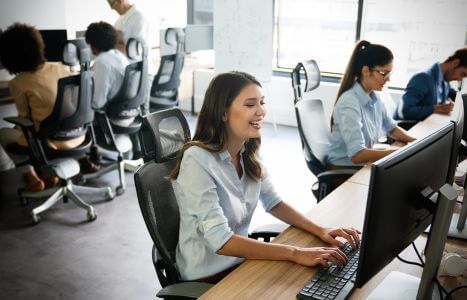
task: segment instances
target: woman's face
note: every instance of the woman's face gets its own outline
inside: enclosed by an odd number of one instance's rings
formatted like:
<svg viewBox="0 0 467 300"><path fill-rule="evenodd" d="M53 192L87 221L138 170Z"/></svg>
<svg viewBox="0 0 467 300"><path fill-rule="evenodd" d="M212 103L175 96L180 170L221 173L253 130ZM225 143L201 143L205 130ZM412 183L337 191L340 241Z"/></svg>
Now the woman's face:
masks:
<svg viewBox="0 0 467 300"><path fill-rule="evenodd" d="M393 67L393 63L391 62L383 66L376 66L372 68L365 66L363 69L364 82L363 85L372 92L372 90L381 91L384 86L390 79Z"/></svg>
<svg viewBox="0 0 467 300"><path fill-rule="evenodd" d="M250 84L243 88L237 97L235 98L230 107L224 115L223 120L226 124L226 128L229 142L235 142L244 143L250 138L257 138L261 136L261 130L263 118L265 117L266 112L264 106L264 98L261 87L255 84Z"/></svg>

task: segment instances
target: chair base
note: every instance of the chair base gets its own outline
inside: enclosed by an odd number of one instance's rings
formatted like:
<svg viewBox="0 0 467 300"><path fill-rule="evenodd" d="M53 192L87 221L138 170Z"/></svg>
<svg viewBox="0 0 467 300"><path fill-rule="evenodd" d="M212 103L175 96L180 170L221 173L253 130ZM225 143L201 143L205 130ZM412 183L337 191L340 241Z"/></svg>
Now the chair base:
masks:
<svg viewBox="0 0 467 300"><path fill-rule="evenodd" d="M31 213L33 224L38 224L40 220L39 214L49 209L60 200L63 199L65 202L69 199L79 207L87 211L87 217L88 221L93 221L97 218L97 214L92 206L83 201L76 193L80 193L91 194L102 193L105 200L111 200L116 196L109 187L103 188L99 188L80 186L72 184L71 180L67 180L66 185L59 187L49 189L36 193L21 193L21 202L25 201L25 199L36 199L48 197L43 203L32 210Z"/></svg>

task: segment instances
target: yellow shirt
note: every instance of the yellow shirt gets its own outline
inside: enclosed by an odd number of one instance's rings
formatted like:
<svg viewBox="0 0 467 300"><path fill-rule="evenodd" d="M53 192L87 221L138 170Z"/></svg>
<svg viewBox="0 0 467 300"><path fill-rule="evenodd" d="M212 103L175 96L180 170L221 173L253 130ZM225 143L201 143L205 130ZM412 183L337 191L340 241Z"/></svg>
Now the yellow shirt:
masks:
<svg viewBox="0 0 467 300"><path fill-rule="evenodd" d="M60 63L51 63L47 62L35 72L22 72L9 82L9 89L15 101L18 115L33 121L36 129L37 130L41 121L48 117L51 113L55 104L57 93L57 83L60 78L73 75L65 66ZM84 136L65 141L48 141L49 146L56 149L71 149L76 147L84 141ZM22 135L18 142L23 147L28 145L24 136Z"/></svg>

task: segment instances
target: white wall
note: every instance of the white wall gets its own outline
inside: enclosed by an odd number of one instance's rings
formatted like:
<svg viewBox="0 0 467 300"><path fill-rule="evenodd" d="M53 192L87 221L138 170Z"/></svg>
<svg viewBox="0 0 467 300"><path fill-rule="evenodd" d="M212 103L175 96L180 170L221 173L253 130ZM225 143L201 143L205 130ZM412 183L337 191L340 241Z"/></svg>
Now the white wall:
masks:
<svg viewBox="0 0 467 300"><path fill-rule="evenodd" d="M273 123L291 126L297 126L293 102L294 100L290 77L283 77L273 76L271 81L267 83L262 83L265 96L266 108L268 112L265 121ZM202 105L205 91L214 74L213 70L198 69L194 71L193 77L195 106L195 112L199 112ZM323 100L325 110L326 118L330 119L338 87L338 83L321 82L320 86L314 91L310 92L310 97ZM401 96L401 92L396 90L388 90L389 94L381 95L384 102L388 101L391 105L395 105ZM180 102L180 108L186 110L191 110L191 99L185 95Z"/></svg>

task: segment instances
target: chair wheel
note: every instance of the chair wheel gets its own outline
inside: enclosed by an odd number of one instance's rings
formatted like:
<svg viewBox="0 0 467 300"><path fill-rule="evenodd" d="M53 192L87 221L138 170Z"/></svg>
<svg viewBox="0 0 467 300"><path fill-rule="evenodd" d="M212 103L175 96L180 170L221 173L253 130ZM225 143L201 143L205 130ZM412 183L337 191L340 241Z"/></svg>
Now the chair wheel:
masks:
<svg viewBox="0 0 467 300"><path fill-rule="evenodd" d="M32 220L32 224L35 225L37 225L38 224L40 220L40 216L36 214L32 213L31 214Z"/></svg>
<svg viewBox="0 0 467 300"><path fill-rule="evenodd" d="M116 188L116 193L119 197L121 195L125 192L125 188L122 186L120 186Z"/></svg>
<svg viewBox="0 0 467 300"><path fill-rule="evenodd" d="M106 201L110 201L114 199L115 198L115 194L111 189L110 187L109 187L106 193L105 198ZM118 190L117 193L118 195Z"/></svg>
<svg viewBox="0 0 467 300"><path fill-rule="evenodd" d="M87 214L88 221L90 222L94 221L97 217L97 213L92 209L88 211Z"/></svg>

